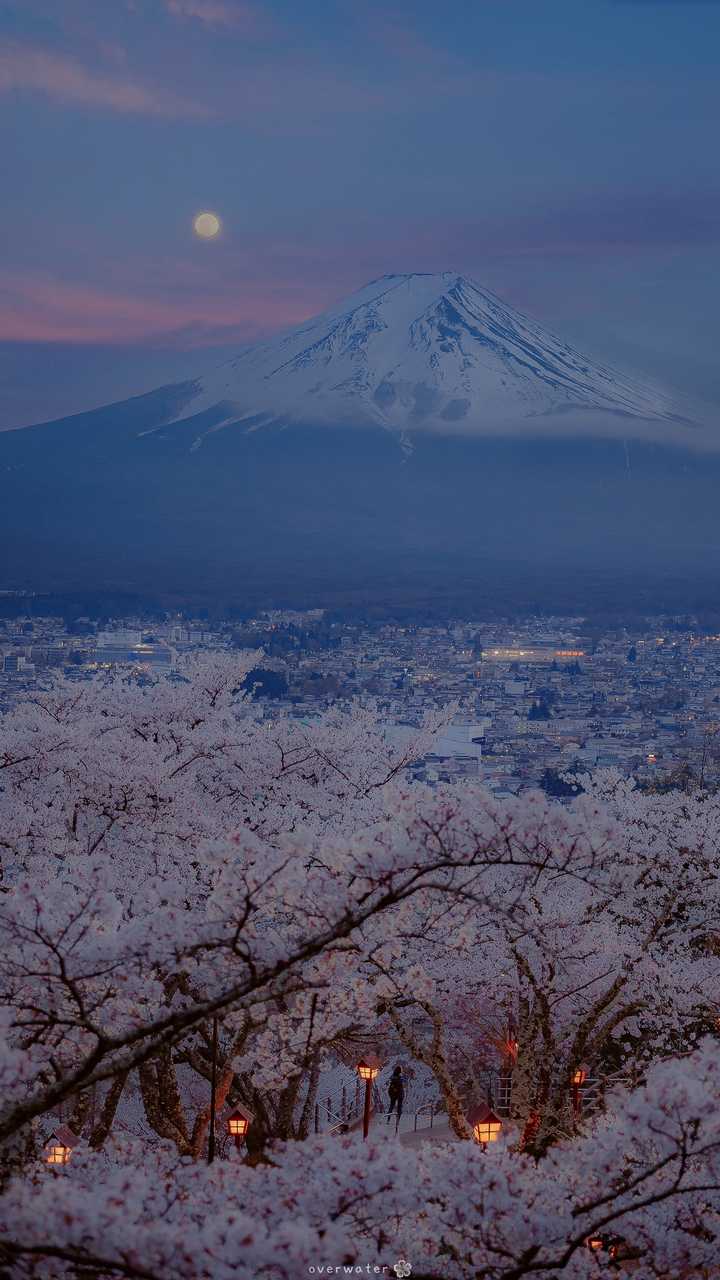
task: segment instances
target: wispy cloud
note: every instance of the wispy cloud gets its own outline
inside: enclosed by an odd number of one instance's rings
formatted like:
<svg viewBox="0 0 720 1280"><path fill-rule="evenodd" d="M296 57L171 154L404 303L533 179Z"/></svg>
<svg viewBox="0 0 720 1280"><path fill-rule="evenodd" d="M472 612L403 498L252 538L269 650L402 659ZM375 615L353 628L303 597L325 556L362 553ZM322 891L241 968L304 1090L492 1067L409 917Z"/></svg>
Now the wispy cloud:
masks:
<svg viewBox="0 0 720 1280"><path fill-rule="evenodd" d="M91 70L75 59L42 48L16 43L0 44L0 93L19 91L35 92L61 101L95 106L122 113L146 115L170 119L183 118L207 118L213 113L204 105L156 86L149 86L128 77Z"/></svg>
<svg viewBox="0 0 720 1280"><path fill-rule="evenodd" d="M173 15L180 18L195 20L210 28L241 28L247 31L256 31L264 22L256 8L242 0L165 0L165 7Z"/></svg>
<svg viewBox="0 0 720 1280"><path fill-rule="evenodd" d="M149 338L161 344L197 347L214 344L221 340L243 342L302 321L319 308L312 294L258 282L243 289L239 297L234 289L231 294L185 291L183 296L164 297L158 290L150 296L64 279L51 273L5 272L0 273L0 341L106 344L138 343Z"/></svg>

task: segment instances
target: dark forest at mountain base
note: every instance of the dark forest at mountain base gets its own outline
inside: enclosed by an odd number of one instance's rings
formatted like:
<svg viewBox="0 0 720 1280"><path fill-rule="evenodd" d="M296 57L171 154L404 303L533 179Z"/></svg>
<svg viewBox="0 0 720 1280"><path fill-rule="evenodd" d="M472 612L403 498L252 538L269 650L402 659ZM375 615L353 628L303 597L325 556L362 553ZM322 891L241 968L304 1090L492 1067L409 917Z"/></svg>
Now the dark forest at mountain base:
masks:
<svg viewBox="0 0 720 1280"><path fill-rule="evenodd" d="M514 612L687 611L715 607L720 556L720 455L625 440L500 439L416 434L409 439L384 430L269 426L250 433L237 423L206 436L197 448L197 419L153 429L173 407L158 394L108 410L0 436L2 588L130 597L219 610L283 605L433 614L455 610L469 616L502 616Z"/></svg>
<svg viewBox="0 0 720 1280"><path fill-rule="evenodd" d="M286 582L255 576L231 591L125 591L97 583L86 588L36 592L8 591L0 594L0 618L58 616L70 622L84 618L96 621L122 616L144 616L150 621L173 610L188 617L242 621L267 608L324 608L330 618L345 622L358 619L415 623L442 621L455 615L479 621L509 620L529 615L582 615L605 627L664 613L692 618L702 630L720 633L720 578L714 575L692 576L617 574L564 567L539 573L534 567L507 564L459 567L457 562L428 566L422 574L412 572L412 565L399 566L394 575L377 566L377 574L338 583L310 583L299 567L294 590Z"/></svg>

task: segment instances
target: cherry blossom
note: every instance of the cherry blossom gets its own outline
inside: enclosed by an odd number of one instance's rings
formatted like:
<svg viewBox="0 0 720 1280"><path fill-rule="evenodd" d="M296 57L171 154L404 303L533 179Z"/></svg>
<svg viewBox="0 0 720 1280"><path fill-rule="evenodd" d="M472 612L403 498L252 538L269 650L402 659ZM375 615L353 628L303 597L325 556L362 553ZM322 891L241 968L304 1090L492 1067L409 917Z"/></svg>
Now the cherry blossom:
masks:
<svg viewBox="0 0 720 1280"><path fill-rule="evenodd" d="M643 796L614 774L584 779L584 794L567 806L535 793L501 802L475 784L432 788L407 782L403 772L450 709L428 720L401 752L391 744L373 704L340 706L307 725L282 714L264 718L240 688L256 654L189 665L176 681L102 677L81 689L60 680L7 717L0 756L2 891L0 898L0 1240L9 1275L72 1276L83 1270L139 1277L314 1274L310 1267L412 1264L414 1276L591 1275L598 1262L585 1240L632 1252L638 1277L698 1273L712 1254L718 1205L718 1083L714 1052L720 986L718 916L720 802L713 796ZM373 1140L313 1136L313 1113L323 1083L371 1048L427 1069L448 1114L453 1142L408 1149L392 1133ZM224 1150L211 1168L204 1163L211 1117L209 1090L215 1041L217 1119L241 1104L252 1117L245 1161ZM483 1153L473 1137L467 1114L502 1072L513 1087L502 1140ZM77 1136L68 1165L48 1166L43 1145L60 1122ZM577 1107L570 1078L580 1066L600 1080L593 1111Z"/></svg>

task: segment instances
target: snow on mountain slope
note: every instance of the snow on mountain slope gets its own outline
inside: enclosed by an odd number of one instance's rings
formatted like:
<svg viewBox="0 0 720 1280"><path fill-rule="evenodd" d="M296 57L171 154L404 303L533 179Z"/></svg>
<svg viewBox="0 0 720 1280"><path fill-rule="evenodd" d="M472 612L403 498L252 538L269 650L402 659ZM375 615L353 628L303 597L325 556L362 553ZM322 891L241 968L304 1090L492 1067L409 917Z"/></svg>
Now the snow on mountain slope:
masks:
<svg viewBox="0 0 720 1280"><path fill-rule="evenodd" d="M248 350L199 381L197 394L183 412L183 418L223 404L223 423L245 419L251 429L270 419L318 424L375 424L401 431L425 430L477 434L508 433L557 435L583 428L594 434L664 436L670 424L683 423L668 395L591 361L487 291L455 273L390 275L371 283L331 310L282 336Z"/></svg>

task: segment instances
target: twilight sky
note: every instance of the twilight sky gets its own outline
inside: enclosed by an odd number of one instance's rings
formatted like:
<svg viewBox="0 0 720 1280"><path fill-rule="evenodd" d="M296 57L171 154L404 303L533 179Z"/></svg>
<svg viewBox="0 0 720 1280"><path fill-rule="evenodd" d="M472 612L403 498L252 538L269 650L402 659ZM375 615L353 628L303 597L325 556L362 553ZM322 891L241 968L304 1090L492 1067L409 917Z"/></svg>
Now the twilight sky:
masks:
<svg viewBox="0 0 720 1280"><path fill-rule="evenodd" d="M88 408L200 372L243 344L296 323L384 272L459 270L483 282L596 356L654 375L720 409L717 302L720 267L720 175L718 168L720 1L708 0L301 0L0 0L0 144L4 233L0 246L0 428L25 424ZM204 243L192 235L192 219L202 208L216 211L224 222L221 238Z"/></svg>

